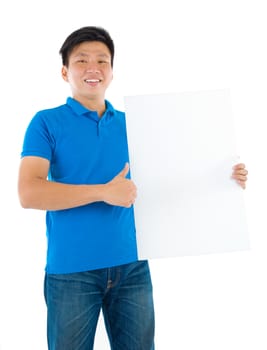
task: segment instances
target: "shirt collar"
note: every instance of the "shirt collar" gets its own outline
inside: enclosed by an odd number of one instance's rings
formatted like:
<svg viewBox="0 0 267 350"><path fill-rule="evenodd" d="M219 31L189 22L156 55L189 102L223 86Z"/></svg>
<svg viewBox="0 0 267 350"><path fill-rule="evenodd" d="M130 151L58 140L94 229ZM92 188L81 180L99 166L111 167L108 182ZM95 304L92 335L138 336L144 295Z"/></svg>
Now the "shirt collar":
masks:
<svg viewBox="0 0 267 350"><path fill-rule="evenodd" d="M90 110L82 105L82 104L73 98L72 97L68 97L66 103L77 115L84 115L88 116L93 119L97 121L99 121L99 118L97 112L95 111ZM106 108L106 109L101 119L105 118L104 119L112 117L115 113L115 111L112 105L109 101L105 100Z"/></svg>

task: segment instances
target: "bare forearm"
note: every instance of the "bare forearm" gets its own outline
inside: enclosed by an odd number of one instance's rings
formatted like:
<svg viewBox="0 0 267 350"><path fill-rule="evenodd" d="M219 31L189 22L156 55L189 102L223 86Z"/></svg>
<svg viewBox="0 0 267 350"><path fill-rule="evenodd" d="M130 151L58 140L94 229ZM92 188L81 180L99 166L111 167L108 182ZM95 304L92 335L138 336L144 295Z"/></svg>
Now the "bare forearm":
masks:
<svg viewBox="0 0 267 350"><path fill-rule="evenodd" d="M49 162L37 157L25 157L21 163L18 182L18 192L21 205L23 208L27 208L53 211L73 208L96 202L103 201L111 205L129 207L134 203L136 196L136 187L132 181L126 178L130 166L127 162L125 166L115 177L105 184L90 184L76 185L59 183L47 180L47 175L49 166Z"/></svg>
<svg viewBox="0 0 267 350"><path fill-rule="evenodd" d="M105 185L72 185L53 182L42 179L36 179L19 187L19 196L22 207L27 208L45 210L59 210L72 208L84 205L103 200L104 199Z"/></svg>

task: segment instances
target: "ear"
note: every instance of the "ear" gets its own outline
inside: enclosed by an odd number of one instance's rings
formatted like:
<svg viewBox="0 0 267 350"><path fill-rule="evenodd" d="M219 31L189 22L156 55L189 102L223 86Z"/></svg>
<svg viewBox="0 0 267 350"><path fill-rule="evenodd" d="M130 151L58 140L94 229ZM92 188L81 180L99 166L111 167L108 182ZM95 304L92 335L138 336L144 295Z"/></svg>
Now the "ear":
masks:
<svg viewBox="0 0 267 350"><path fill-rule="evenodd" d="M61 70L61 74L64 81L68 82L68 71L66 66L63 66Z"/></svg>

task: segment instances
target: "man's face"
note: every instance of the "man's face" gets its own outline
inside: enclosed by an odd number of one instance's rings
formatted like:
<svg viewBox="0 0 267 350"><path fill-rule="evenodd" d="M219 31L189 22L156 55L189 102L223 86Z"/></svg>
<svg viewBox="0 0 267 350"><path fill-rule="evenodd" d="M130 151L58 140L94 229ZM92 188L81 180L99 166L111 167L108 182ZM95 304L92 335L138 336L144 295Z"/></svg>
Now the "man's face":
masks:
<svg viewBox="0 0 267 350"><path fill-rule="evenodd" d="M63 66L62 71L62 76L65 81L69 82L74 98L81 101L85 99L96 100L103 100L105 96L105 92L113 77L113 72L111 64L111 55L109 49L104 43L96 41L84 42L74 48L69 57L69 67Z"/></svg>

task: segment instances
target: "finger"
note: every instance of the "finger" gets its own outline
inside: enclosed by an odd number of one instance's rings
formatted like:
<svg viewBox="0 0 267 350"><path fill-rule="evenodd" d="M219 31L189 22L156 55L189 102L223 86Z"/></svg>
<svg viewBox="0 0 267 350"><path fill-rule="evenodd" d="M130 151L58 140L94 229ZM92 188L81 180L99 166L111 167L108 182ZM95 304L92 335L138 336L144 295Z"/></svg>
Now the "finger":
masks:
<svg viewBox="0 0 267 350"><path fill-rule="evenodd" d="M245 169L244 171L233 172L232 177L237 178L247 178L248 173Z"/></svg>
<svg viewBox="0 0 267 350"><path fill-rule="evenodd" d="M120 177L121 177L125 178L127 175L129 171L129 163L127 162L122 170L118 175Z"/></svg>
<svg viewBox="0 0 267 350"><path fill-rule="evenodd" d="M236 176L234 177L237 181L246 182L247 181L247 177L245 176Z"/></svg>
<svg viewBox="0 0 267 350"><path fill-rule="evenodd" d="M237 173L244 176L248 175L248 171L245 169L243 170L241 170Z"/></svg>
<svg viewBox="0 0 267 350"><path fill-rule="evenodd" d="M234 171L232 175L233 177L237 178L241 177L240 178L244 177L246 178L248 174L248 172L245 168L243 171L243 169L241 170L234 170Z"/></svg>
<svg viewBox="0 0 267 350"><path fill-rule="evenodd" d="M233 167L234 170L243 169L247 168L246 167L244 163L237 163L239 164L235 164Z"/></svg>
<svg viewBox="0 0 267 350"><path fill-rule="evenodd" d="M232 176L233 179L244 181L247 181L247 172L243 172L245 173L233 173Z"/></svg>
<svg viewBox="0 0 267 350"><path fill-rule="evenodd" d="M244 190L246 187L246 182L244 181L237 181L237 182Z"/></svg>

